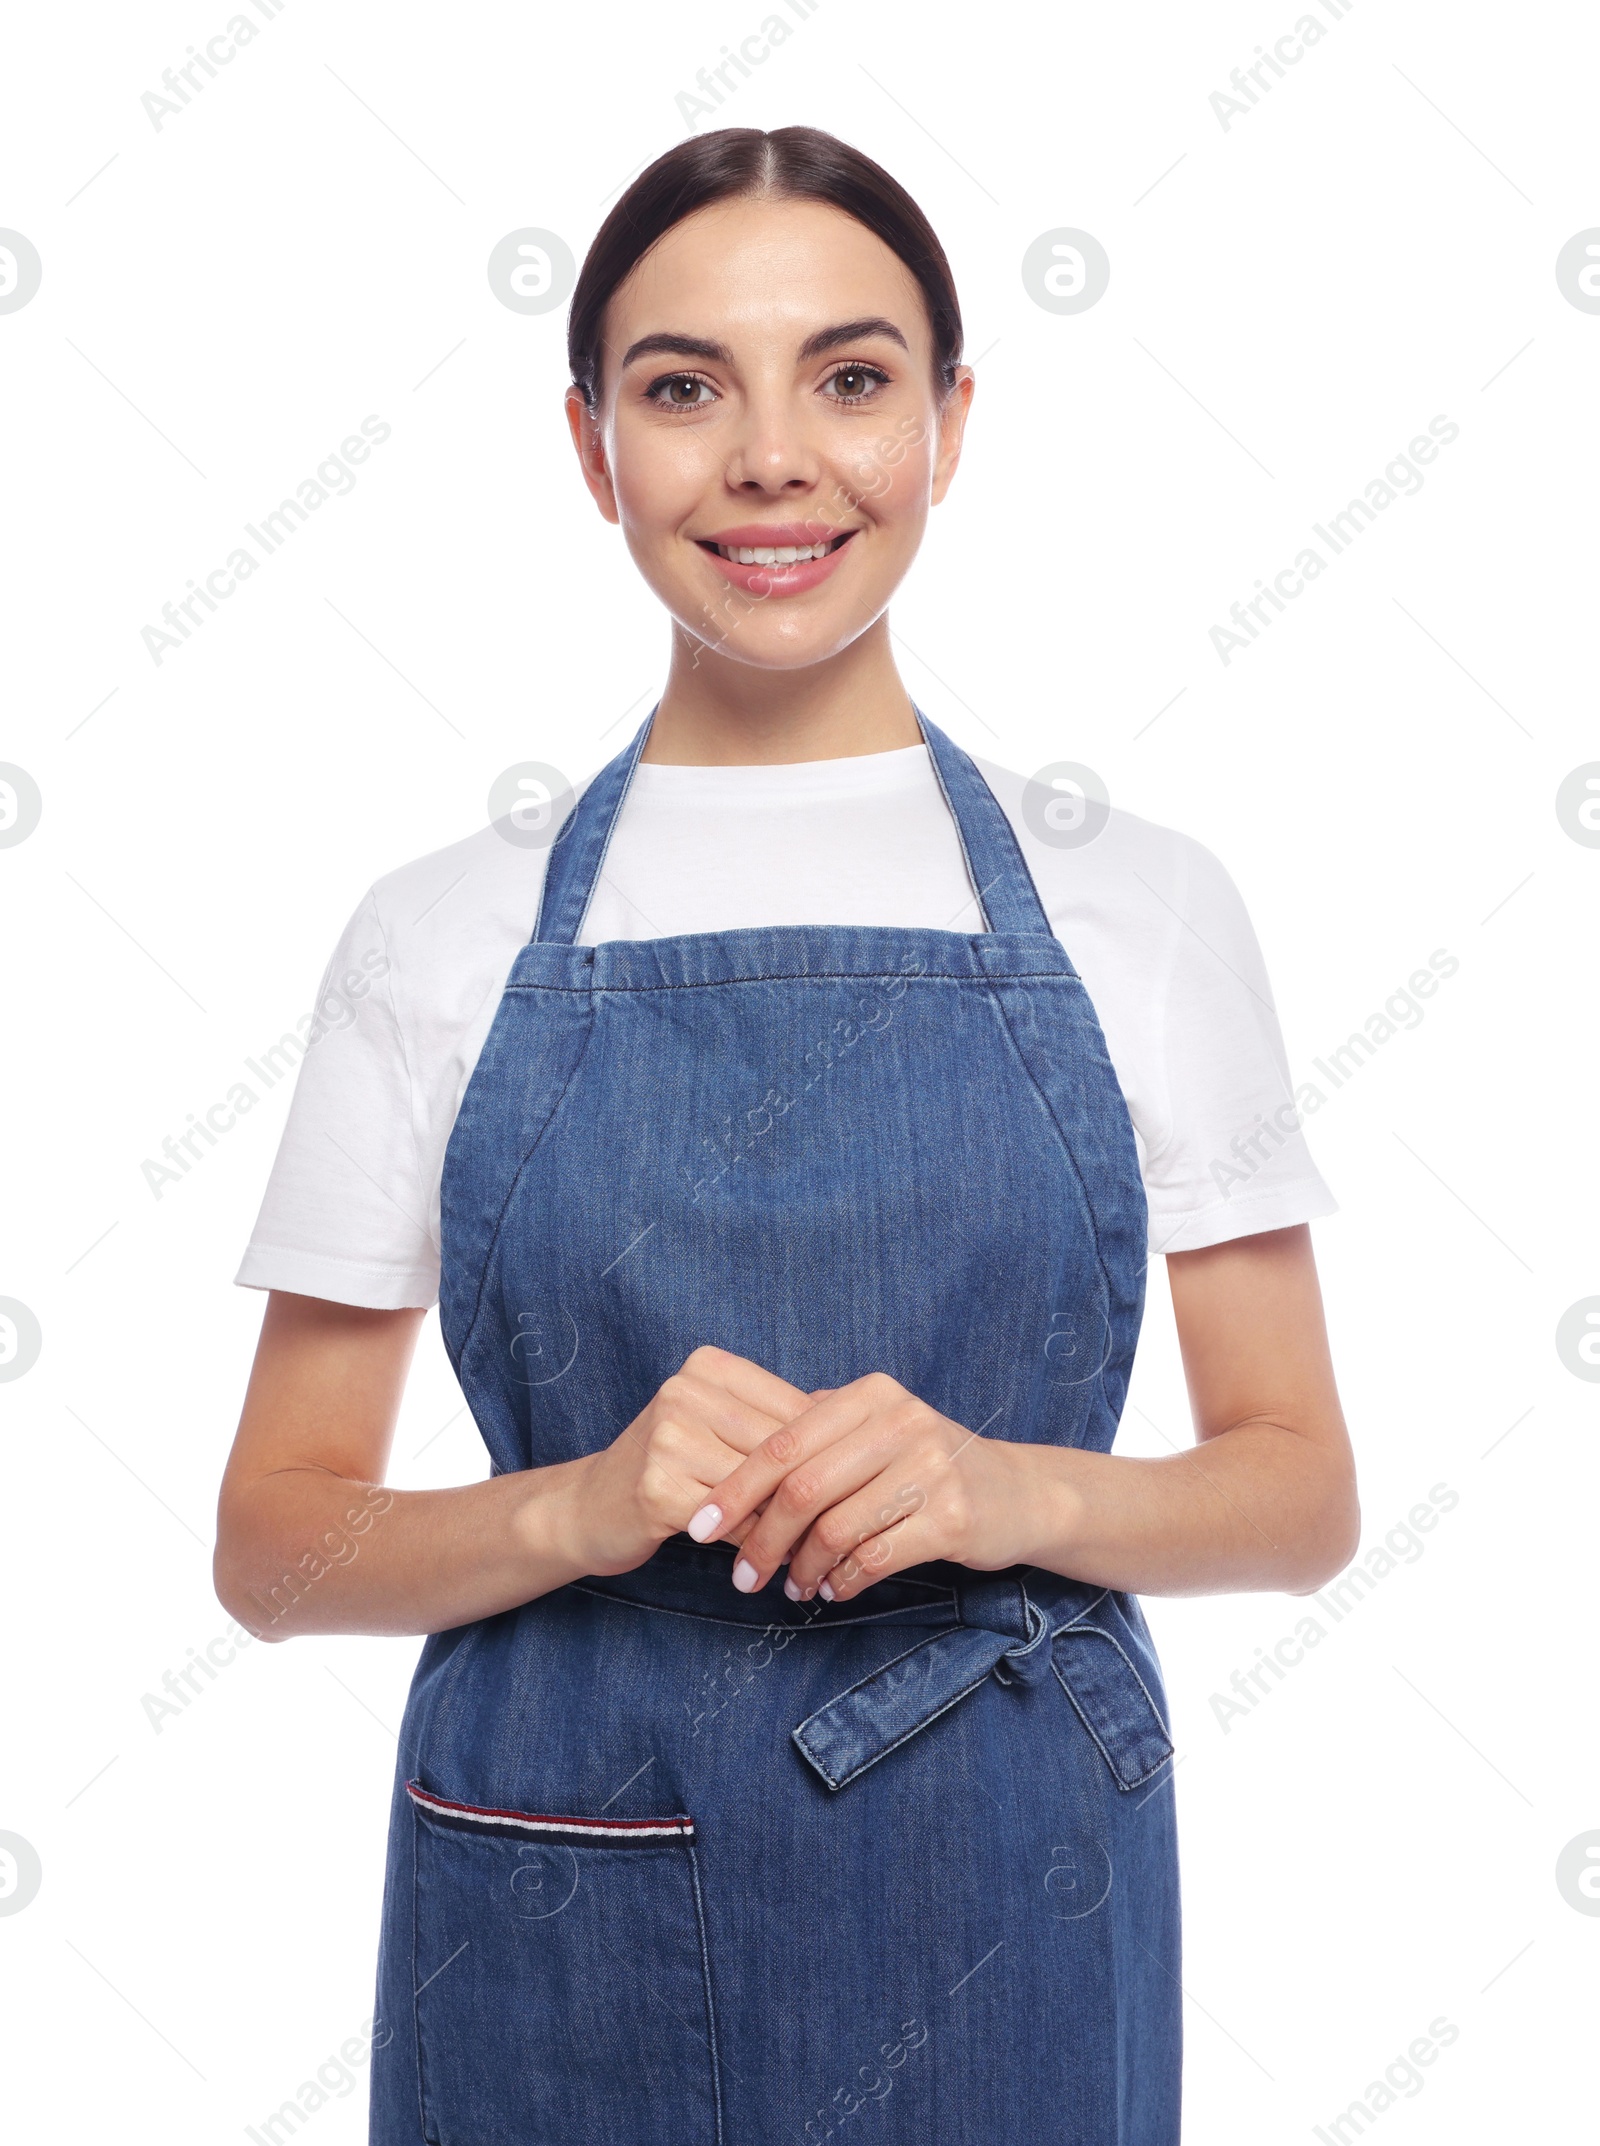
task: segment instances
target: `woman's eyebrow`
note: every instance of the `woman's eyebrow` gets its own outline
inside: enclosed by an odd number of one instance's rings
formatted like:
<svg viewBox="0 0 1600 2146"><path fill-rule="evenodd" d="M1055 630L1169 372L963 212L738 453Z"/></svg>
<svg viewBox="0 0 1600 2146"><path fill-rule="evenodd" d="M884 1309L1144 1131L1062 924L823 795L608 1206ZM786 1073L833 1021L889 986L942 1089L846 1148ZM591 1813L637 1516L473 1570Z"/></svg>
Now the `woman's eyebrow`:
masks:
<svg viewBox="0 0 1600 2146"><path fill-rule="evenodd" d="M892 321L882 316L861 318L818 331L803 344L798 353L799 362L804 363L842 346L874 336L891 340L909 353L909 347L905 336Z"/></svg>
<svg viewBox="0 0 1600 2146"><path fill-rule="evenodd" d="M906 337L892 321L880 316L852 320L817 331L800 346L796 360L804 364L830 351L871 336L883 337L910 351ZM732 365L732 353L718 341L662 331L639 338L623 354L622 369L644 356L668 355Z"/></svg>

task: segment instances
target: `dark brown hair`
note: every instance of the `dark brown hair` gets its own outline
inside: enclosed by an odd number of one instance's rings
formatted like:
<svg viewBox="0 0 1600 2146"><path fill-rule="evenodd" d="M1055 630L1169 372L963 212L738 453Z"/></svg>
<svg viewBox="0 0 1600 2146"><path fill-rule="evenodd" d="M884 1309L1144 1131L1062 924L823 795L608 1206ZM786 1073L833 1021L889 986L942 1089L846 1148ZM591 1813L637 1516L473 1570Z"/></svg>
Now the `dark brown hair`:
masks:
<svg viewBox="0 0 1600 2146"><path fill-rule="evenodd" d="M823 202L851 216L880 238L906 265L922 289L932 331L936 387L942 398L952 388L964 340L960 312L948 259L929 222L910 195L877 163L837 137L816 128L793 126L771 131L729 127L690 138L659 157L639 175L608 214L586 254L567 317L571 376L592 412L600 395L603 315L613 294L654 243L683 219L714 202L749 195Z"/></svg>

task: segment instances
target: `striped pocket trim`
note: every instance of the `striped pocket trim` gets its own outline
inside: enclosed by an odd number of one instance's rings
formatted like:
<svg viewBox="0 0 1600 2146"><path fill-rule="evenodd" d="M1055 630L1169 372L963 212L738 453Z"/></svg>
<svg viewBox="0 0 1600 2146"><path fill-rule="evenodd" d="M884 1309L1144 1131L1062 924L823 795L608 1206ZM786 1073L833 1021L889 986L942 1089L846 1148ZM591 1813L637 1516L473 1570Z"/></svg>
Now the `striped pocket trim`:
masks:
<svg viewBox="0 0 1600 2146"><path fill-rule="evenodd" d="M665 1841L693 1841L694 1823L687 1815L641 1820L564 1817L469 1805L432 1794L411 1780L406 1786L413 1803L439 1823L469 1833L552 1843L558 1845L653 1846Z"/></svg>

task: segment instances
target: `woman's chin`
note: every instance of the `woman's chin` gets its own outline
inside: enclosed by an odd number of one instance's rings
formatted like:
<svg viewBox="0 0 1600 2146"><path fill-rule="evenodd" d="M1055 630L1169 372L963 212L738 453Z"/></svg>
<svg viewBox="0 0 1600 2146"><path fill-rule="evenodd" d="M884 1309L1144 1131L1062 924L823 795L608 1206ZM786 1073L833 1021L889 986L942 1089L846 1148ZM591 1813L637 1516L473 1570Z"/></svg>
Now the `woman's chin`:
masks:
<svg viewBox="0 0 1600 2146"><path fill-rule="evenodd" d="M791 613L785 616L765 614L731 624L686 605L670 605L677 627L700 646L701 656L719 656L760 671L803 670L837 656L869 629L883 607L866 617L855 611L846 619L830 606L831 615Z"/></svg>

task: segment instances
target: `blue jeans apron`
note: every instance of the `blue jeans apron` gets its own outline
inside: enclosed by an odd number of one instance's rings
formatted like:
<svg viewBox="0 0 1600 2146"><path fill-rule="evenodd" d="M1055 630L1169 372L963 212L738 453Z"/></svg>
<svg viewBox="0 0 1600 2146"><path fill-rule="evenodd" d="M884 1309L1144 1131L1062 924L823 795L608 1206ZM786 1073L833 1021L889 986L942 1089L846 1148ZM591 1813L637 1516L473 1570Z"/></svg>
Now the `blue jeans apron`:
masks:
<svg viewBox="0 0 1600 2146"><path fill-rule="evenodd" d="M991 1574L928 1562L836 1606L732 1589L733 1549L676 1536L633 1573L582 1580L424 1643L400 1738L383 1916L372 2085L377 2146L1151 2146L1177 2141L1181 1997L1171 1751L1160 1671L1137 1599L1025 1566ZM552 849L535 935L517 953L443 1161L441 1333L497 1473L563 1462L609 1445L698 1344L720 1344L811 1392L883 1370L947 1416L988 1436L1107 1451L1121 1411L1143 1307L1147 1214L1129 1114L1088 995L1050 926L1007 819L970 758L918 713L987 928L767 927L579 947L575 942L651 719L587 788Z"/></svg>

